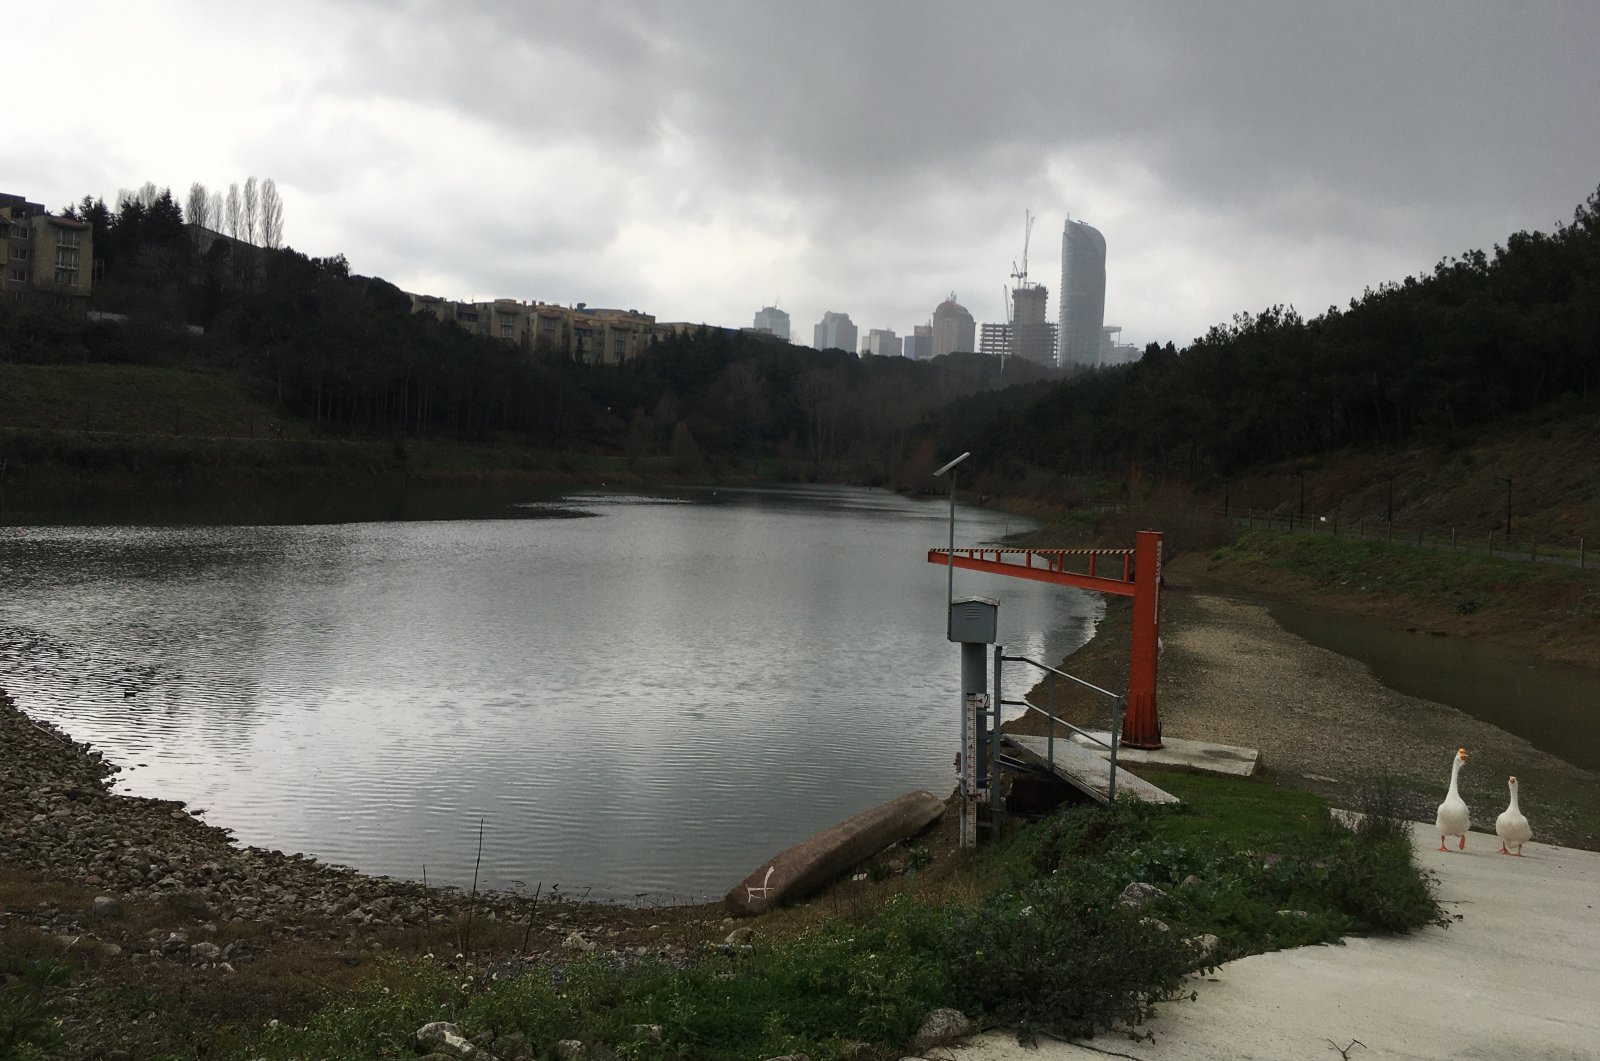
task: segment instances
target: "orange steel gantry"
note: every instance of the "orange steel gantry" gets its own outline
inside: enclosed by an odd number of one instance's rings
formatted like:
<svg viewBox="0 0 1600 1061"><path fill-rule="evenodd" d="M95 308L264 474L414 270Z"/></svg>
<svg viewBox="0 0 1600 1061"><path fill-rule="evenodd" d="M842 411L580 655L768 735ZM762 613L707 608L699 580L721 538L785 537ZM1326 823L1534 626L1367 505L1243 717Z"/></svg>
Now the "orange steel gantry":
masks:
<svg viewBox="0 0 1600 1061"><path fill-rule="evenodd" d="M930 549L927 558L930 563L1029 579L1133 598L1132 639L1128 696L1120 744L1132 748L1155 749L1163 746L1156 702L1156 682L1159 645L1162 532L1139 531L1134 549L1062 549L986 548ZM1082 571L1068 569L1069 563L1087 568Z"/></svg>

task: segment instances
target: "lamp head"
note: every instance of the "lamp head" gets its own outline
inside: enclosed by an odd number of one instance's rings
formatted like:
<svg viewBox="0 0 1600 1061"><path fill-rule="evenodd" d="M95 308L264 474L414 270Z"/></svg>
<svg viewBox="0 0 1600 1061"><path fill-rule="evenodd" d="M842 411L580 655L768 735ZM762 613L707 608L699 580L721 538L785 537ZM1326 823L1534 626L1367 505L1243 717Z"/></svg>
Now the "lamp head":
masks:
<svg viewBox="0 0 1600 1061"><path fill-rule="evenodd" d="M971 451L963 453L959 456L933 472L933 477L938 477L942 476L972 456Z"/></svg>

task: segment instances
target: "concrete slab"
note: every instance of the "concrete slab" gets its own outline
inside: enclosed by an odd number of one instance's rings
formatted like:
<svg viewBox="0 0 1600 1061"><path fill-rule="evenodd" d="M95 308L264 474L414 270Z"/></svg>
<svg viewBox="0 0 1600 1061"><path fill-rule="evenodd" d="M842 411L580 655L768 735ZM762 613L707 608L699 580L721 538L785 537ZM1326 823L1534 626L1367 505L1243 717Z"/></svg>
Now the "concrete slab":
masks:
<svg viewBox="0 0 1600 1061"><path fill-rule="evenodd" d="M1034 765L1048 770L1101 803L1109 803L1110 770L1109 761L1070 741L1058 738L1054 742L1053 757L1046 738L1014 734L1003 734L1003 744ZM1125 796L1155 803L1178 803L1178 798L1124 769L1120 754L1116 789L1119 799Z"/></svg>
<svg viewBox="0 0 1600 1061"><path fill-rule="evenodd" d="M1440 853L1430 823L1412 829L1419 860L1439 877L1439 895L1449 911L1465 917L1448 930L1433 928L1405 937L1349 939L1345 945L1304 948L1245 958L1223 966L1213 980L1195 978L1198 1002L1162 1003L1158 1016L1141 1030L1154 1032L1154 1042L1131 1042L1125 1037L1101 1036L1085 1046L1055 1043L1024 1050L1012 1035L988 1034L946 1054L965 1061L1102 1061L1107 1054L1138 1059L1269 1059L1334 1057L1354 1039L1365 1045L1349 1049L1350 1058L1600 1059L1600 853L1529 843L1524 858L1501 856L1492 834L1472 833L1465 852Z"/></svg>
<svg viewBox="0 0 1600 1061"><path fill-rule="evenodd" d="M1251 777L1259 767L1260 751L1254 748L1210 743L1162 735L1163 748L1151 750L1122 747L1118 750L1119 765L1124 763L1241 777ZM1109 759L1109 751L1084 736L1074 733L1069 736L1076 743ZM1088 731L1097 740L1109 742L1109 731Z"/></svg>

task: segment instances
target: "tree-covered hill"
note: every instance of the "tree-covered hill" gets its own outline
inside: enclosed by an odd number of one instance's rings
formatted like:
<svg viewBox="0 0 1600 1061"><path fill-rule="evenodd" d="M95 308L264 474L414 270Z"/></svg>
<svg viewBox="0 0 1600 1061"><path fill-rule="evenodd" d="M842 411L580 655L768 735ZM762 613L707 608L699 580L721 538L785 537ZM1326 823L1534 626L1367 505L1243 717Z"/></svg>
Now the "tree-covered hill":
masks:
<svg viewBox="0 0 1600 1061"><path fill-rule="evenodd" d="M1238 315L1183 348L1149 346L1139 363L1070 380L966 398L923 426L944 450L977 449L991 471L1028 466L1059 473L1104 470L1120 475L1132 463L1147 473L1202 481L1246 468L1348 448L1387 447L1412 441L1464 441L1493 423L1558 403L1592 404L1600 390L1600 195L1597 191L1552 233L1518 232L1490 254L1478 250L1440 262L1430 275L1382 285L1310 320L1283 306Z"/></svg>

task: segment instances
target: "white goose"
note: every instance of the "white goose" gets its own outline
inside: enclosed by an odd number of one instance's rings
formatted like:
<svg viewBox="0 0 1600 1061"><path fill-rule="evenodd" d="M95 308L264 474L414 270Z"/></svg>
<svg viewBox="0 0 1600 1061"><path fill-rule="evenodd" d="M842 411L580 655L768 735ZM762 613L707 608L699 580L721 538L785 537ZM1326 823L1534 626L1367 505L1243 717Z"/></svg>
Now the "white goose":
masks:
<svg viewBox="0 0 1600 1061"><path fill-rule="evenodd" d="M1510 800L1508 808L1498 816L1496 823L1496 831L1502 841L1501 854L1512 854L1507 848L1514 845L1517 849L1515 856L1522 857L1522 845L1532 837L1532 831L1529 822L1519 810L1517 780L1515 776L1511 776L1508 781Z"/></svg>
<svg viewBox="0 0 1600 1061"><path fill-rule="evenodd" d="M1445 838L1452 835L1460 837L1459 849L1464 850L1469 824L1469 811L1458 790L1458 778L1460 770L1469 756L1464 748L1459 748L1454 758L1448 792L1445 801L1438 806L1436 823L1441 836L1440 851L1446 851Z"/></svg>

